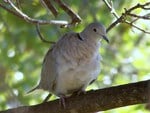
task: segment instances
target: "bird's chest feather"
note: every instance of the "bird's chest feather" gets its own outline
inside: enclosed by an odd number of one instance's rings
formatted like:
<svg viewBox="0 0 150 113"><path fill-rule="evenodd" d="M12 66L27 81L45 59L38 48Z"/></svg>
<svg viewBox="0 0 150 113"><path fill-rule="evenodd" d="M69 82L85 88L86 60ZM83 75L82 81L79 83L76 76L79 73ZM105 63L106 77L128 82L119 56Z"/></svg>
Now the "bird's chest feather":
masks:
<svg viewBox="0 0 150 113"><path fill-rule="evenodd" d="M68 90L74 90L79 89L83 87L85 87L85 85L88 85L92 80L96 79L100 71L100 55L97 50L90 59L83 60L81 59L78 61L72 59L70 62L64 59L63 61L61 55L58 59L58 75L57 80L56 93L59 93L66 94Z"/></svg>

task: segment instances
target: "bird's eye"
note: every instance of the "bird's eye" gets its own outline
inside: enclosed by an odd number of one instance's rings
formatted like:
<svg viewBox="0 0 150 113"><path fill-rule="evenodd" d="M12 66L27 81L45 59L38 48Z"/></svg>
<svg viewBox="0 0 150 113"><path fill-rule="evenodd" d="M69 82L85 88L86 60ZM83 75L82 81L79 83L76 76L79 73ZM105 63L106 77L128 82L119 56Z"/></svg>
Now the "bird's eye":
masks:
<svg viewBox="0 0 150 113"><path fill-rule="evenodd" d="M98 31L94 28L93 31L96 32Z"/></svg>

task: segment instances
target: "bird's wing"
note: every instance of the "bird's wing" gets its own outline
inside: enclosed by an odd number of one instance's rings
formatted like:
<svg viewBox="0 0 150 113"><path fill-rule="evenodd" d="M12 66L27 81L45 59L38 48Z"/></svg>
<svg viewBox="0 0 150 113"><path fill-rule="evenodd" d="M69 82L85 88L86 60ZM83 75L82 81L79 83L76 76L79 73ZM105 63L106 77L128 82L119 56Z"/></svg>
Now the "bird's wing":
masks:
<svg viewBox="0 0 150 113"><path fill-rule="evenodd" d="M41 73L41 79L39 84L39 88L41 88L45 90L52 91L54 90L56 82L57 75L57 71L56 68L57 70L56 63L56 58L54 58L54 56L52 52L53 50L53 48L49 50L46 55L43 62L43 65Z"/></svg>
<svg viewBox="0 0 150 113"><path fill-rule="evenodd" d="M67 50L70 50L73 45L70 45L71 42L73 42L76 35L75 33L66 33L65 35L61 37L58 41L47 53L44 59L43 64L42 70L41 73L41 78L38 88L39 88L50 91L51 92L53 92L55 90L56 82L58 75L58 71L60 70L57 70L59 64L60 66L62 63L65 64L64 62L67 62L65 61L63 62L63 61L60 61L56 58L60 57L65 60L66 60L68 57Z"/></svg>

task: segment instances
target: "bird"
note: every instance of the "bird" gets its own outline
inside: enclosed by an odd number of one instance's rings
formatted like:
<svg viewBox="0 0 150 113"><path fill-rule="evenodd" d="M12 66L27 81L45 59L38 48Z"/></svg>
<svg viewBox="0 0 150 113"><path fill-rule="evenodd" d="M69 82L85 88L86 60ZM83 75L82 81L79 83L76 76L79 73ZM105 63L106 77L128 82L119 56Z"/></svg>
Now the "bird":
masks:
<svg viewBox="0 0 150 113"><path fill-rule="evenodd" d="M94 22L92 23L91 23L86 27L81 32L77 33L71 31L63 35L48 51L44 58L41 73L41 78L38 85L33 89L28 92L32 92L33 90L40 89L47 91L59 97L63 106L65 106L65 103L64 98L71 96L72 94L76 92L78 93L85 92L86 87L91 83L96 80L101 70L100 62L101 60L101 56L99 52L99 48L101 44L102 39L109 43L109 40L106 35L106 29L102 23L98 22Z"/></svg>

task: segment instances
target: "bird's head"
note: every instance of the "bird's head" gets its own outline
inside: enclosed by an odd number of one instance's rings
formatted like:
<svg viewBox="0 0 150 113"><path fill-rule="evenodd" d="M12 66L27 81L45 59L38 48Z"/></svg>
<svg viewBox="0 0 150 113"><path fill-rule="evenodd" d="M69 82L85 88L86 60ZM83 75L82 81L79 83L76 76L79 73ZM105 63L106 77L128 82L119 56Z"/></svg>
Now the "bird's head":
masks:
<svg viewBox="0 0 150 113"><path fill-rule="evenodd" d="M95 22L90 24L83 30L83 32L81 33L85 34L90 38L95 38L99 40L104 39L108 44L109 42L109 41L106 35L106 29L101 23Z"/></svg>

